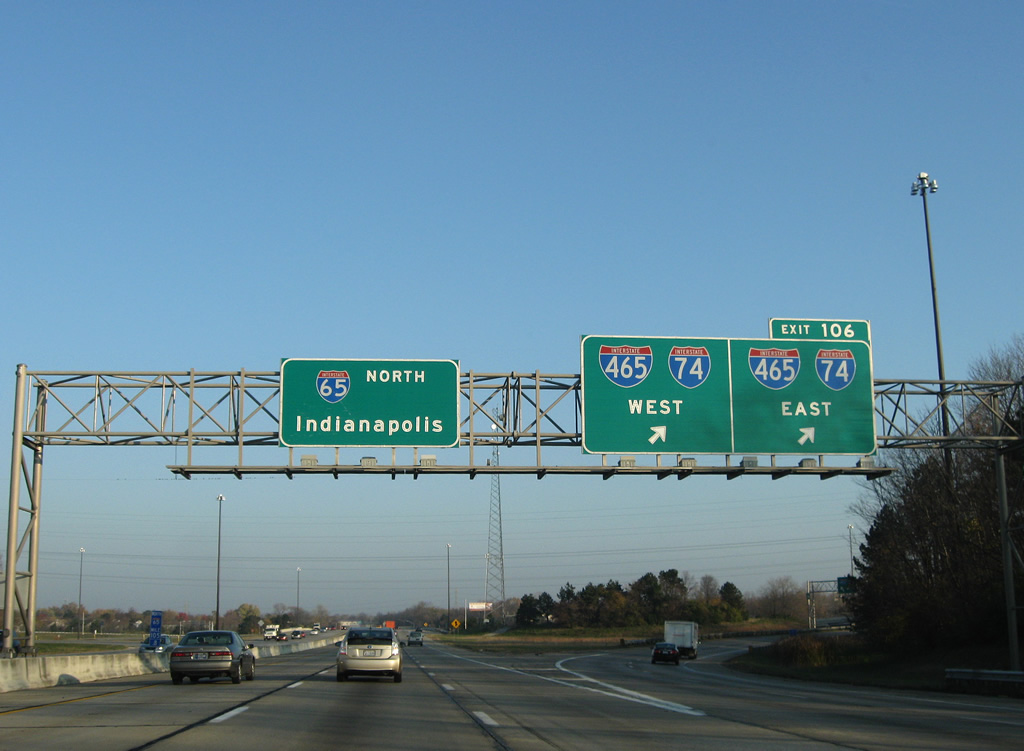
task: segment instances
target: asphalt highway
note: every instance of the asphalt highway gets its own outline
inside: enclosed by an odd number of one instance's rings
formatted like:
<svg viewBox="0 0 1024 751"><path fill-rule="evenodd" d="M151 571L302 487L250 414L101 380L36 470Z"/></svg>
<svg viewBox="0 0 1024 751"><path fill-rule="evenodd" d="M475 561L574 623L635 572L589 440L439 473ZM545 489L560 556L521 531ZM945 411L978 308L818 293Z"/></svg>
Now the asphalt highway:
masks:
<svg viewBox="0 0 1024 751"><path fill-rule="evenodd" d="M735 673L720 663L746 646L745 641L706 643L698 660L675 665L651 665L647 648L625 648L600 653L490 654L430 644L406 649L403 683L369 677L336 682L333 646L258 661L256 680L235 685L227 679L174 686L165 674L0 694L0 750L74 748L79 751L153 748L165 751L189 749L381 749L409 751L505 750L510 751L640 751L674 749L768 750L773 749L898 749L902 751L1020 749L1024 730L1024 702L1009 699L869 689L797 682Z"/></svg>

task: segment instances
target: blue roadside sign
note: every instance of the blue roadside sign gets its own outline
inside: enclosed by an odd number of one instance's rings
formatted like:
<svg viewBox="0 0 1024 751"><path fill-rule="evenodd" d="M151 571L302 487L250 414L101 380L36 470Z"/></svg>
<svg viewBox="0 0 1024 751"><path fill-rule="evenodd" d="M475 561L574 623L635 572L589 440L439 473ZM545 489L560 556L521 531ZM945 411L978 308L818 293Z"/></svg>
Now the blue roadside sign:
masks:
<svg viewBox="0 0 1024 751"><path fill-rule="evenodd" d="M162 630L162 611L158 610L151 611L150 629L148 642L150 646L157 647Z"/></svg>

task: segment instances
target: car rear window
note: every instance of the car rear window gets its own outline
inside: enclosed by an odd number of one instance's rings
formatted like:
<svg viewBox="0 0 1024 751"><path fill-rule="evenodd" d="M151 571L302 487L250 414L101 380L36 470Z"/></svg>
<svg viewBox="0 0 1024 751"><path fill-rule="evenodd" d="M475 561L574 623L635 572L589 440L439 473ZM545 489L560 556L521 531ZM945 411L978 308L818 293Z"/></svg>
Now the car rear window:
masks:
<svg viewBox="0 0 1024 751"><path fill-rule="evenodd" d="M208 632L210 633L191 634L186 636L181 642L181 646L197 646L201 645L224 646L231 646L232 640L230 633L226 633Z"/></svg>
<svg viewBox="0 0 1024 751"><path fill-rule="evenodd" d="M350 631L347 637L347 642L352 645L367 644L392 644L392 636L390 632L382 631L368 631L356 632Z"/></svg>

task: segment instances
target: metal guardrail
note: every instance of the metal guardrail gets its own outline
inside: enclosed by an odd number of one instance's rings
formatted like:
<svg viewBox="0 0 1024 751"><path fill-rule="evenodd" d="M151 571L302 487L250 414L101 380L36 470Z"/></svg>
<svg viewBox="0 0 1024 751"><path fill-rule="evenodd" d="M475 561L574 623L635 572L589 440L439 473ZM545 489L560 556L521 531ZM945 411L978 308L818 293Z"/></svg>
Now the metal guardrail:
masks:
<svg viewBox="0 0 1024 751"><path fill-rule="evenodd" d="M947 687L951 690L968 693L992 695L1008 695L1018 697L1024 697L1024 671L998 670L958 669L951 669L945 670L945 679Z"/></svg>

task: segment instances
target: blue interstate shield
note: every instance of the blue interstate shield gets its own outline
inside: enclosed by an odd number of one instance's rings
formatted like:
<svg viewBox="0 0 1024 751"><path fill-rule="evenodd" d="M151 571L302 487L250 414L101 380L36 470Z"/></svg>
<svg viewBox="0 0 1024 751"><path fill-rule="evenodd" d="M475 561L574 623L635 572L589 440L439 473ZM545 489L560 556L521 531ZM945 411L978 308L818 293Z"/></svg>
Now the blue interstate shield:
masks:
<svg viewBox="0 0 1024 751"><path fill-rule="evenodd" d="M690 389L696 388L706 381L710 373L711 367L711 360L707 347L683 346L673 346L670 351L668 359L668 364L672 377L683 386Z"/></svg>
<svg viewBox="0 0 1024 751"><path fill-rule="evenodd" d="M769 389L780 390L790 385L797 377L800 367L800 358L798 349L785 350L777 348L763 349L750 348L749 353L749 367L756 380Z"/></svg>
<svg viewBox="0 0 1024 751"><path fill-rule="evenodd" d="M317 391L324 400L332 404L338 403L349 393L350 385L350 377L348 371L322 370L317 374L316 383Z"/></svg>
<svg viewBox="0 0 1024 751"><path fill-rule="evenodd" d="M611 382L618 386L627 388L635 386L641 383L651 371L653 360L652 348L648 345L640 347L625 345L616 346L606 345L601 345L599 349L599 360L601 369Z"/></svg>
<svg viewBox="0 0 1024 751"><path fill-rule="evenodd" d="M816 356L816 372L823 384L835 391L839 391L847 387L853 381L856 370L856 361L851 350L821 349Z"/></svg>

